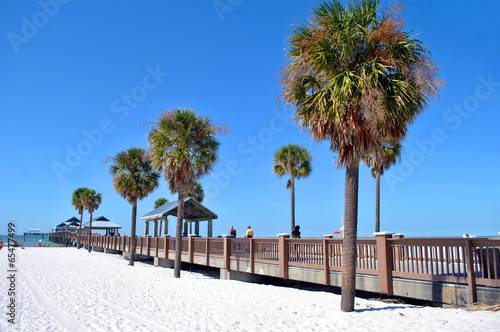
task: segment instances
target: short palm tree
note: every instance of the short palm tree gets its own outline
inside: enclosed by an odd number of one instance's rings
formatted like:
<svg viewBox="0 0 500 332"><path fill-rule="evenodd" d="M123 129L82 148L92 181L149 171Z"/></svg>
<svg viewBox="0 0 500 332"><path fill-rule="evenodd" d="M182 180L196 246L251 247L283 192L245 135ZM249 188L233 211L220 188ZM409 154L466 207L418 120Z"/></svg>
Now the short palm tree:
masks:
<svg viewBox="0 0 500 332"><path fill-rule="evenodd" d="M291 188L291 231L293 231L295 224L295 192L294 188L295 180L309 176L312 171L312 166L311 164L312 156L305 147L295 144L289 144L283 146L273 154L274 164L272 168L273 172L279 177L286 175L291 176L287 183L287 189Z"/></svg>
<svg viewBox="0 0 500 332"><path fill-rule="evenodd" d="M168 202L168 199L164 198L161 198L157 199L154 203L154 209L156 209L161 206Z"/></svg>
<svg viewBox="0 0 500 332"><path fill-rule="evenodd" d="M85 192L89 190L90 189L82 187L77 189L73 192L71 205L72 204L81 216L78 235L77 248L80 249L82 225L83 221L83 214L85 210L83 198Z"/></svg>
<svg viewBox="0 0 500 332"><path fill-rule="evenodd" d="M99 207L102 201L102 194L100 193L96 193L96 191L91 189L88 190L83 193L83 202L85 209L89 212L90 216L89 228L88 235L89 239L88 244L88 248L89 254L92 250L92 220L93 212L95 212Z"/></svg>
<svg viewBox="0 0 500 332"><path fill-rule="evenodd" d="M282 72L282 98L294 109L294 120L317 141L326 140L330 141L330 149L338 154L337 167L346 167L345 212L345 229L343 242L341 311L354 311L359 164L362 157L380 147L387 138L402 140L408 132L409 125L413 123L432 97L437 94L441 83L428 51L422 43L403 30L403 22L399 7L390 8L382 15L378 15L379 2L375 0L355 0L345 7L339 0L323 1L314 7L310 19L297 25L290 34L287 52L287 62Z"/></svg>
<svg viewBox="0 0 500 332"><path fill-rule="evenodd" d="M200 203L204 200L204 191L201 185L197 180L194 185L190 186L188 189L188 196L192 197L193 198Z"/></svg>
<svg viewBox="0 0 500 332"><path fill-rule="evenodd" d="M367 166L371 167L371 172L372 176L376 179L376 207L375 211L376 215L375 222L375 232L380 232L380 178L384 173L384 171L389 169L393 165L395 164L397 160L400 156L402 149L402 144L398 142L394 142L391 144L385 144L377 151L375 151L364 158L364 162Z"/></svg>
<svg viewBox="0 0 500 332"><path fill-rule="evenodd" d="M174 270L174 277L180 278L182 239L182 227L184 211L184 199L188 194L188 188L194 185L195 181L210 172L218 159L219 141L214 137L218 133L223 132L224 127L212 125L208 117L199 117L194 111L183 108L178 108L171 111L163 112L148 135L148 139L151 152L151 160L156 170L163 173L172 194L178 193L178 200L176 238Z"/></svg>
<svg viewBox="0 0 500 332"><path fill-rule="evenodd" d="M129 202L132 206L131 237L130 248L129 265L134 266L136 246L136 230L137 208L137 202L146 197L158 187L160 175L153 169L147 153L143 148L137 147L132 147L130 149L120 152L111 159L113 163L110 167L110 172L113 177L113 184L115 191Z"/></svg>

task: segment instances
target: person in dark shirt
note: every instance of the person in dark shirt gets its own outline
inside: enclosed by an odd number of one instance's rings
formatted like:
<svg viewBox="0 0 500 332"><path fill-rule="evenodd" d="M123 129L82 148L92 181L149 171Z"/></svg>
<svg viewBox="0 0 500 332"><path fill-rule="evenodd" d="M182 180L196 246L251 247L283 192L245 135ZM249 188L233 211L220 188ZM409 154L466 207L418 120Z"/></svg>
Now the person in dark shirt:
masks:
<svg viewBox="0 0 500 332"><path fill-rule="evenodd" d="M230 228L229 233L231 237L236 238L236 230L232 227L234 226L230 226Z"/></svg>
<svg viewBox="0 0 500 332"><path fill-rule="evenodd" d="M300 231L300 226L298 225L294 227L292 231L292 238L298 238L302 237L299 235L301 234Z"/></svg>

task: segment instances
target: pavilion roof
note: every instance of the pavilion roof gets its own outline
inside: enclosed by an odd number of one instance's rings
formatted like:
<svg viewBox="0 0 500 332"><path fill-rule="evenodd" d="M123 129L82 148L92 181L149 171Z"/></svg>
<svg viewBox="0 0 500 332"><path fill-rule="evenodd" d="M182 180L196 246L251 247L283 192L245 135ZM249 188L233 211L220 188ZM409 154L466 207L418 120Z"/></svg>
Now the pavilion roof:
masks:
<svg viewBox="0 0 500 332"><path fill-rule="evenodd" d="M56 227L63 228L61 227L66 227L73 224L75 225L79 225L80 220L74 216L73 217L65 221L61 222L56 225Z"/></svg>
<svg viewBox="0 0 500 332"><path fill-rule="evenodd" d="M200 221L212 219L217 219L218 216L206 207L191 197L184 200L184 219L194 221ZM154 210L141 217L141 220L146 220L165 219L168 215L177 216L178 201L168 202Z"/></svg>
<svg viewBox="0 0 500 332"><path fill-rule="evenodd" d="M70 223L75 222L79 223L80 221L80 219L79 219L74 216L73 217L65 221L65 222Z"/></svg>
<svg viewBox="0 0 500 332"><path fill-rule="evenodd" d="M100 217L93 218L92 225L92 229L114 229L121 228L123 227L111 221L103 216L98 216ZM82 225L83 228L88 228L90 224L90 221Z"/></svg>

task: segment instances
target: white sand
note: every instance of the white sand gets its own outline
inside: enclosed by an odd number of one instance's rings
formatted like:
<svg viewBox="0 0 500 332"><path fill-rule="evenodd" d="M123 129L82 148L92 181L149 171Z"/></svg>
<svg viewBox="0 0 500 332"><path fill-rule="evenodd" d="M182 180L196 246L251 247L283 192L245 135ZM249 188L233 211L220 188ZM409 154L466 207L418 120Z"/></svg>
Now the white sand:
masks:
<svg viewBox="0 0 500 332"><path fill-rule="evenodd" d="M8 298L6 286L7 270L7 253L4 247L0 252L0 299L2 310L0 322L0 331L340 331L500 331L500 312L470 312L460 309L448 309L421 307L356 299L356 312L344 313L340 311L340 295L324 292L316 292L289 288L213 279L200 274L182 271L182 279L173 279L173 269L160 268L138 262L133 268L120 256L67 248L30 248L17 250L17 277L16 281L17 301L16 325L8 324L6 310Z"/></svg>

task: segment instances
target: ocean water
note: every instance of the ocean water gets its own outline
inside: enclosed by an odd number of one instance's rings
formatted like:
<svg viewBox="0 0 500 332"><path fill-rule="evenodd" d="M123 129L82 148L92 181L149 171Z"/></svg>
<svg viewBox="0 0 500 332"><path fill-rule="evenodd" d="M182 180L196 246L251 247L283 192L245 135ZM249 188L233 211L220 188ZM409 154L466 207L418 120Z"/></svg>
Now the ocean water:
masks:
<svg viewBox="0 0 500 332"><path fill-rule="evenodd" d="M16 241L22 246L23 245L26 247L37 247L42 237L41 235L27 235L25 238L24 235L16 235L12 238ZM57 244L48 240L48 235L46 235L42 238L44 239L46 245L53 247L57 245ZM0 239L4 242L4 247L7 247L9 236L7 235L0 235Z"/></svg>

